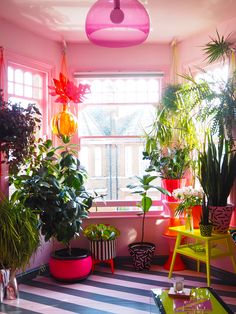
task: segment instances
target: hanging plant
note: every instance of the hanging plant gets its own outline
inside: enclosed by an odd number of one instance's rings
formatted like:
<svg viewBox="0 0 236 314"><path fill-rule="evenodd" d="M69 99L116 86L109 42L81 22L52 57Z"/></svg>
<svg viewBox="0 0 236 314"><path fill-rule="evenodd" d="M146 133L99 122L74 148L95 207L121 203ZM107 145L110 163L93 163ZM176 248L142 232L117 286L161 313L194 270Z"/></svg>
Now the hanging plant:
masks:
<svg viewBox="0 0 236 314"><path fill-rule="evenodd" d="M28 158L31 154L32 147L35 145L35 136L36 132L40 129L41 115L37 107L33 104L29 104L27 108L23 108L20 103L13 104L13 103L4 101L3 94L2 90L0 90L0 124L1 128L0 135L0 152L5 153L5 159L1 162L9 164L9 172L14 173L18 172L21 167L24 160Z"/></svg>
<svg viewBox="0 0 236 314"><path fill-rule="evenodd" d="M225 62L226 59L230 59L231 55L235 52L236 48L235 46L235 42L233 42L231 38L231 34L227 35L226 37L222 35L221 37L217 30L216 29L216 34L217 34L216 38L214 38L210 37L211 41L207 43L203 49L203 50L206 55L206 59L208 63L212 63L217 61L221 61Z"/></svg>
<svg viewBox="0 0 236 314"><path fill-rule="evenodd" d="M60 138L61 138L64 143L68 143L70 141L70 137L76 132L78 126L76 117L70 112L68 106L70 101L77 103L81 103L85 100L85 95L90 92L90 86L87 84L80 84L77 86L71 81L65 77L61 72L58 80L53 78L54 86L48 86L51 91L49 94L52 96L57 96L55 102L63 104L63 109L58 114L54 115L51 122L52 132Z"/></svg>

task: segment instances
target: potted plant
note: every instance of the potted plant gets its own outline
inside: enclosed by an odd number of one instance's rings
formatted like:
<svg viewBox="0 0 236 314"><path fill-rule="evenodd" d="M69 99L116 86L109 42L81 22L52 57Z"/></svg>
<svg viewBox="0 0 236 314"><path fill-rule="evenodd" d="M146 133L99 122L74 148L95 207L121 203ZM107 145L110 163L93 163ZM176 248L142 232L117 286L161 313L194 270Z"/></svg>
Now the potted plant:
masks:
<svg viewBox="0 0 236 314"><path fill-rule="evenodd" d="M204 195L202 203L202 209L200 221L199 226L201 235L204 237L210 237L212 233L213 224L212 223L209 217L209 207L205 200L205 195Z"/></svg>
<svg viewBox="0 0 236 314"><path fill-rule="evenodd" d="M0 153L3 152L5 159L1 161L9 164L9 172L11 173L18 172L21 168L26 158L28 158L31 154L31 149L35 142L35 134L40 127L41 118L40 120L41 115L36 105L29 104L27 108L22 107L20 103L13 104L13 103L4 101L3 94L2 90L0 88L0 123L1 127L0 138Z"/></svg>
<svg viewBox="0 0 236 314"><path fill-rule="evenodd" d="M203 197L203 192L202 188L194 188L191 186L187 186L179 189L175 189L172 193L175 199L179 200L180 203L177 206L175 210L175 215L179 216L180 215L185 214L187 220L189 219L193 219L193 228L198 229L199 227L200 218L202 210L201 206Z"/></svg>
<svg viewBox="0 0 236 314"><path fill-rule="evenodd" d="M155 250L155 243L144 242L145 228L145 219L148 212L152 205L152 199L148 196L148 192L151 189L155 189L166 195L171 195L168 191L161 187L154 185L153 182L158 176L153 176L149 174L145 174L141 177L135 177L139 180L137 185L128 185L127 187L133 190L132 194L137 194L141 196L141 201L136 205L141 209L141 213L138 215L142 215L141 239L142 241L129 244L129 251L133 260L133 264L136 270L140 270L149 269L151 265L151 261Z"/></svg>
<svg viewBox="0 0 236 314"><path fill-rule="evenodd" d="M29 263L31 257L36 251L40 244L40 238L39 233L37 212L32 211L32 210L16 200L12 197L9 201L2 193L0 196L0 218L1 222L0 235L0 261L1 267L0 280L2 276L3 292L2 290L1 297L5 296L9 299L15 299L18 295L18 290L16 278L16 274L17 270L24 270Z"/></svg>
<svg viewBox="0 0 236 314"><path fill-rule="evenodd" d="M88 210L92 206L93 196L86 191L84 185L87 175L85 170L81 167L80 162L73 150L71 145L57 147L53 147L51 139L39 145L37 153L31 161L24 175L19 175L15 177L14 182L16 189L14 196L24 203L28 207L34 210L38 211L40 219L39 224L41 232L47 242L52 238L65 245L65 249L56 250L51 256L49 264L51 275L58 280L71 281L79 280L87 277L91 270L92 262L89 250L71 247L71 240L79 235L83 221L88 215Z"/></svg>
<svg viewBox="0 0 236 314"><path fill-rule="evenodd" d="M199 152L199 180L208 200L208 204L210 211L210 219L213 224L213 232L218 233L226 233L229 227L231 216L233 211L234 205L226 203L231 191L236 175L236 151L231 149L230 141L222 137L218 139L218 143L214 142L213 138L210 134L208 137L208 143L204 145L203 152Z"/></svg>
<svg viewBox="0 0 236 314"><path fill-rule="evenodd" d="M161 103L158 107L156 116L150 129L145 134L146 141L145 150L143 154L144 159L150 160L150 171L157 171L162 179L162 186L172 193L172 190L185 186L186 182L186 172L193 166L191 153L198 144L196 133L195 123L193 110L194 108L193 102L190 101L190 94L186 92L186 87L182 84L170 84L165 87L161 101ZM172 195L170 196L165 196L168 202L177 202ZM191 180L189 174L189 181Z"/></svg>
<svg viewBox="0 0 236 314"><path fill-rule="evenodd" d="M86 227L83 232L85 236L89 239L90 243L90 250L92 255L93 261L93 266L101 261L109 263L111 266L112 272L114 272L114 263L113 259L115 258L116 254L116 238L120 235L120 231L116 227L112 225L108 225L100 223L101 224L91 224Z"/></svg>
<svg viewBox="0 0 236 314"><path fill-rule="evenodd" d="M191 161L189 148L185 147L186 148L173 147L175 148L157 149L153 150L149 152L147 151L143 153L144 159L150 160L150 165L147 171L156 171L162 179L162 186L172 194L173 190L185 186L186 182L186 178L184 178L186 171L190 166ZM176 202L176 199L171 194L166 196L167 201L172 202Z"/></svg>

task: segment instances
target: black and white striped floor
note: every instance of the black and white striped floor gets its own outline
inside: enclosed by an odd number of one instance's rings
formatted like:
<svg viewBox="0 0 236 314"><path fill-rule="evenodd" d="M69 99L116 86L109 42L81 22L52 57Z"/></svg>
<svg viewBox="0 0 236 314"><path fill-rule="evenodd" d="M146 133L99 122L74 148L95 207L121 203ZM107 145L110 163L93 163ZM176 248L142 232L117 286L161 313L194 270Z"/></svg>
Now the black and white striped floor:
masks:
<svg viewBox="0 0 236 314"><path fill-rule="evenodd" d="M5 300L0 306L0 314L6 313L13 314L34 314L38 313L47 314L69 314L73 313L90 314L140 314L155 313L155 306L151 300L150 289L162 287L172 287L172 282L168 279L167 272L160 266L152 266L151 270L147 272L134 272L131 265L117 269L113 275L108 267L97 266L95 272L86 280L80 283L68 284L59 283L47 276L40 276L24 284L19 284L20 298L16 300ZM236 313L236 285L226 285L220 280L216 278L212 278L212 283L211 287L217 292L232 311ZM202 287L206 286L205 274L187 270L178 272L178 274L184 277L186 287Z"/></svg>

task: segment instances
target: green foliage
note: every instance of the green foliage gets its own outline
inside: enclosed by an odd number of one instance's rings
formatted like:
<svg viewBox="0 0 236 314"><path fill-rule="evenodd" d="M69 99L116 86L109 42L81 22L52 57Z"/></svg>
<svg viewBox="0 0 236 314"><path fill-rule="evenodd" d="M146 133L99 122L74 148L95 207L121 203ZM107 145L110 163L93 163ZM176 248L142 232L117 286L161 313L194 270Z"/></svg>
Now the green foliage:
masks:
<svg viewBox="0 0 236 314"><path fill-rule="evenodd" d="M2 90L0 90L0 124L1 128L0 135L0 152L5 153L6 157L6 161L9 165L9 169L10 173L17 173L24 163L24 160L30 156L32 152L32 148L35 142L35 135L40 126L41 119L40 118L40 113L36 106L30 103L27 108L23 108L20 104L13 104L9 102L4 102Z"/></svg>
<svg viewBox="0 0 236 314"><path fill-rule="evenodd" d="M89 224L84 230L84 235L90 240L105 240L103 241L109 240L113 240L117 238L120 234L120 232L115 226L102 224Z"/></svg>
<svg viewBox="0 0 236 314"><path fill-rule="evenodd" d="M161 187L151 184L157 177L158 176L153 176L149 174L146 174L141 177L137 176L136 177L138 180L139 184L135 185L127 185L128 189L135 190L131 193L133 194L137 194L141 196L141 201L137 205L142 211L142 229L141 242L145 241L144 240L144 233L145 221L146 213L148 212L152 205L152 200L148 195L148 191L151 189L155 189L166 195L172 195L167 190Z"/></svg>
<svg viewBox="0 0 236 314"><path fill-rule="evenodd" d="M209 82L203 79L198 83L192 76L186 75L183 77L190 82L188 85L189 92L191 92L192 96L195 100L195 106L196 110L195 114L197 120L201 122L201 124L206 123L208 124L208 129L210 129L212 134L216 134L220 137L225 136L229 139L232 146L233 142L232 129L235 124L236 116L236 96L235 92L236 88L236 71L228 78L227 82L220 80L216 80Z"/></svg>
<svg viewBox="0 0 236 314"><path fill-rule="evenodd" d="M200 221L199 223L205 225L207 225L212 224L209 218L209 208L208 204L206 204L205 194L202 201L202 210L201 214Z"/></svg>
<svg viewBox="0 0 236 314"><path fill-rule="evenodd" d="M187 169L190 165L191 161L189 149L187 147L182 149L180 148L172 148L174 149L167 148L164 152L158 149L154 150L153 149L149 151L143 152L143 159L150 160L150 165L147 171L157 171L161 178L170 179L179 179L183 177Z"/></svg>
<svg viewBox="0 0 236 314"><path fill-rule="evenodd" d="M17 190L13 195L13 198L22 202L28 207L39 212L40 220L40 228L42 233L47 241L53 237L64 244L70 249L70 240L80 233L83 219L87 218L89 209L92 205L94 197L85 190L84 183L87 177L86 171L80 166L80 162L71 146L67 146L53 147L50 139L38 146L39 151L33 157L30 161L25 174L20 174L14 177L12 180Z"/></svg>
<svg viewBox="0 0 236 314"><path fill-rule="evenodd" d="M40 244L39 236L38 221L37 213L26 207L20 202L16 202L10 199L10 201L5 197L1 194L0 205L0 219L1 223L0 232L0 262L1 268L8 268L13 271L17 269L25 269L30 262L30 258L36 251Z"/></svg>
<svg viewBox="0 0 236 314"><path fill-rule="evenodd" d="M203 49L204 52L206 56L206 60L210 63L215 63L213 62L221 61L225 62L225 59L230 57L233 51L235 50L234 45L235 44L231 39L231 34L227 35L226 37L224 36L220 36L217 30L216 31L216 38L214 38L210 37L211 40L207 43Z"/></svg>
<svg viewBox="0 0 236 314"><path fill-rule="evenodd" d="M179 84L173 85L175 84L169 84L164 90L161 102L163 105L167 110L176 112L178 108L178 97L177 92L181 89L181 85Z"/></svg>
<svg viewBox="0 0 236 314"><path fill-rule="evenodd" d="M236 151L231 149L229 141L221 137L216 145L214 142L212 136L208 136L208 143L204 145L204 151L199 153L199 158L198 162L199 166L199 180L208 200L208 205L213 206L223 206L227 205L227 199L229 195L236 177Z"/></svg>

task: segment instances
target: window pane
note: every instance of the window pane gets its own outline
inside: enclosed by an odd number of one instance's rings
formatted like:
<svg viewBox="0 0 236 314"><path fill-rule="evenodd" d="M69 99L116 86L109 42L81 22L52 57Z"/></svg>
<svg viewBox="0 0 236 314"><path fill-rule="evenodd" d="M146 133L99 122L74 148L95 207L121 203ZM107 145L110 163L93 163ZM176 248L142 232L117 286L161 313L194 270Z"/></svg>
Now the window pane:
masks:
<svg viewBox="0 0 236 314"><path fill-rule="evenodd" d="M132 210L137 210L137 206L133 205L141 198L136 194L132 194L127 185L136 183L135 176L144 174L148 162L142 160L142 153L144 149L144 129L147 131L154 119L156 110L155 106L158 102L160 98L160 86L161 82L160 78L119 76L114 75L114 77L105 78L101 77L82 80L81 83L86 83L90 85L91 89L91 93L81 107L78 114L79 124L79 128L78 133L81 140L81 146L80 156L82 165L84 165L88 172L88 180L87 185L88 189L94 190L98 193L106 194L107 204L99 207L99 211L112 211L117 210L121 211ZM149 193L157 201L161 199L161 194L155 190ZM157 210L157 204L151 208ZM110 200L112 204L108 202Z"/></svg>
<svg viewBox="0 0 236 314"><path fill-rule="evenodd" d="M15 94L18 96L23 96L23 85L19 84L15 84Z"/></svg>
<svg viewBox="0 0 236 314"><path fill-rule="evenodd" d="M79 136L91 136L89 135L97 136L132 136L143 135L143 130L147 128L151 123L153 119L155 112L155 107L151 105L115 105L87 105L84 109L79 112Z"/></svg>
<svg viewBox="0 0 236 314"><path fill-rule="evenodd" d="M15 70L15 82L20 83L24 84L23 83L23 71L19 69Z"/></svg>
<svg viewBox="0 0 236 314"><path fill-rule="evenodd" d="M144 148L144 141L140 138L107 138L97 139L81 138L81 149L80 156L81 164L87 169L89 177L86 184L88 189L95 190L100 193L106 194L105 200L136 200L138 195L132 195L130 190L127 188L127 184L135 184L135 175L142 175L145 170L142 163L138 161L141 159L140 153ZM160 199L160 192L153 190L150 195L151 195L156 199ZM157 184L161 184L158 180Z"/></svg>
<svg viewBox="0 0 236 314"><path fill-rule="evenodd" d="M28 72L25 72L24 75L24 82L27 86L28 85L32 86L32 73Z"/></svg>
<svg viewBox="0 0 236 314"><path fill-rule="evenodd" d="M13 81L14 79L14 72L12 67L8 67L8 81Z"/></svg>
<svg viewBox="0 0 236 314"><path fill-rule="evenodd" d="M24 96L28 98L32 98L32 87L30 86L24 86Z"/></svg>

